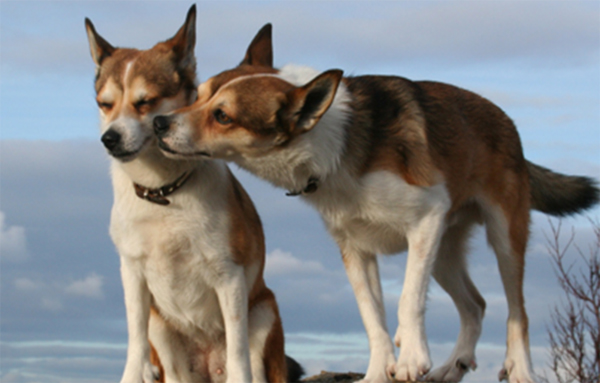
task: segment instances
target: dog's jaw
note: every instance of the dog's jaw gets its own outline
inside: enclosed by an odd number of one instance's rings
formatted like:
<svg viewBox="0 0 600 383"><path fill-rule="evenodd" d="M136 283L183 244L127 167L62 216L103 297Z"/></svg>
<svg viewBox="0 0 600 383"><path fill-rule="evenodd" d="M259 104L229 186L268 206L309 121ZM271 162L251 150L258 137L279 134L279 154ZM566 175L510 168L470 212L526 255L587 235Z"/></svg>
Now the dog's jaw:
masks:
<svg viewBox="0 0 600 383"><path fill-rule="evenodd" d="M121 150L110 151L109 149L108 153L115 159L123 163L130 162L134 160L147 149L151 145L152 137L146 137L140 146L139 146L134 150L129 150L131 151L120 149Z"/></svg>
<svg viewBox="0 0 600 383"><path fill-rule="evenodd" d="M213 156L207 151L198 150L190 152L183 152L177 151L171 148L163 139L158 139L158 146L163 154L168 158L177 159L198 159L209 158Z"/></svg>

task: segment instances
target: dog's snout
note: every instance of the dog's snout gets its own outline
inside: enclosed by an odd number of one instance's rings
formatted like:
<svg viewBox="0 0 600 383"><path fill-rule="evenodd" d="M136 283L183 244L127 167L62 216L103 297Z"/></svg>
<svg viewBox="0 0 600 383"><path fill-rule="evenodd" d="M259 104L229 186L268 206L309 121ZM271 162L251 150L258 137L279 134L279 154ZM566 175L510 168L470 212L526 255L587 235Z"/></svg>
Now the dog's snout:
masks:
<svg viewBox="0 0 600 383"><path fill-rule="evenodd" d="M165 116L160 115L155 117L153 121L154 131L155 132L157 136L161 136L165 134L169 129L170 125L170 118L167 116Z"/></svg>
<svg viewBox="0 0 600 383"><path fill-rule="evenodd" d="M116 131L112 129L110 129L104 133L101 138L101 140L104 145L107 149L111 151L114 150L121 140L121 134Z"/></svg>

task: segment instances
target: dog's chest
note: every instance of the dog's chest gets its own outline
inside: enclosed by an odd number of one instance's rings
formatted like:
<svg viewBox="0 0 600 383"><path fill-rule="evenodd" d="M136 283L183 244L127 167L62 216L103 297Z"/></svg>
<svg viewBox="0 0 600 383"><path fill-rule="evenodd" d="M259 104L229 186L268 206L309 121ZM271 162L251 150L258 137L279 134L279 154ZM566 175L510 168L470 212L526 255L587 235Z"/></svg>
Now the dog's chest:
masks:
<svg viewBox="0 0 600 383"><path fill-rule="evenodd" d="M216 269L220 269L227 260L222 257L228 253L222 240L222 235L214 235L213 230L227 232L214 223L222 221L217 217L204 211L192 212L188 210L184 213L156 216L122 218L113 223L112 233L119 232L112 236L122 257L126 257L129 264L143 274L156 306L163 316L182 331L191 334L199 332L209 335L222 332L223 327L221 314L214 287L217 283ZM215 220L209 223L211 217Z"/></svg>
<svg viewBox="0 0 600 383"><path fill-rule="evenodd" d="M408 250L407 233L419 223L423 217L439 206L446 204L447 194L444 185L427 188L418 187L407 184L401 177L389 172L381 171L365 175L359 180L346 180L346 191L331 189L322 190L322 194L311 199L321 214L330 232L342 248L350 247L362 251L380 254L392 254Z"/></svg>
<svg viewBox="0 0 600 383"><path fill-rule="evenodd" d="M212 268L216 262L211 262L208 248L197 248L189 241L191 237L172 233L169 239L152 251L145 262L144 269L148 287L153 297L155 304L166 318L175 324L182 330L192 333L199 330L205 333L212 333L219 332L222 328L221 311L219 307L214 286L216 277Z"/></svg>

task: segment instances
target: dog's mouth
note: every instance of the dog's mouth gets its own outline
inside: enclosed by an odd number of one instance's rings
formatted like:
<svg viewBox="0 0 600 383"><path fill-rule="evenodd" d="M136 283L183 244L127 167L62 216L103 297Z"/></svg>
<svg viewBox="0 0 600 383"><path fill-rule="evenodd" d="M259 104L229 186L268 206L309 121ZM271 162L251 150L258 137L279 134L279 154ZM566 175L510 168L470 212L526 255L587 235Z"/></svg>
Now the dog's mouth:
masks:
<svg viewBox="0 0 600 383"><path fill-rule="evenodd" d="M146 147L150 141L152 137L147 137L144 141L137 149L132 151L128 150L124 150L123 148L118 148L113 150L109 150L109 154L116 159L122 162L129 162L134 160Z"/></svg>
<svg viewBox="0 0 600 383"><path fill-rule="evenodd" d="M142 149L141 147L140 149L139 149L135 151L128 151L118 150L112 151L111 150L110 155L116 159L117 159L122 162L129 162L133 160L138 156Z"/></svg>
<svg viewBox="0 0 600 383"><path fill-rule="evenodd" d="M178 157L190 158L191 157L195 158L200 157L208 158L211 157L210 153L203 151L197 151L188 153L180 152L174 150L166 143L160 138L158 142L158 147L164 152L173 156Z"/></svg>

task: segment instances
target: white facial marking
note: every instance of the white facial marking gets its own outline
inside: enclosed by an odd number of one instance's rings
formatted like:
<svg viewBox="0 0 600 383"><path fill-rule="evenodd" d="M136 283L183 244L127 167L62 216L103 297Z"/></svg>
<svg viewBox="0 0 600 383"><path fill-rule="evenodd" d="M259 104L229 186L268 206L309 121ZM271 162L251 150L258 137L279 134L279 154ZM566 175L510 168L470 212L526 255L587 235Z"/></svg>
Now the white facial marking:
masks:
<svg viewBox="0 0 600 383"><path fill-rule="evenodd" d="M223 92L228 88L232 86L237 83L244 81L251 78L272 77L276 77L276 78L280 77L275 74L253 74L251 75L246 75L235 78L221 86L213 96L212 99L216 98L219 94Z"/></svg>
<svg viewBox="0 0 600 383"><path fill-rule="evenodd" d="M127 87L126 85L128 82L129 77L131 68L132 68L133 64L135 61L135 59L127 63L126 66L123 77L123 80L122 78L124 88L127 89Z"/></svg>

